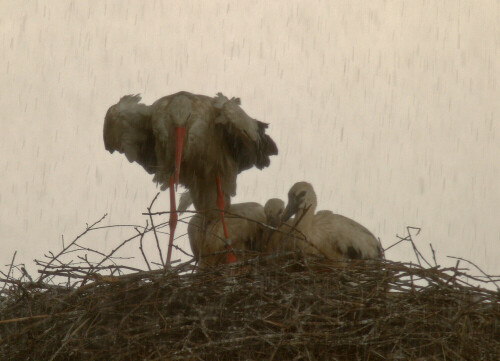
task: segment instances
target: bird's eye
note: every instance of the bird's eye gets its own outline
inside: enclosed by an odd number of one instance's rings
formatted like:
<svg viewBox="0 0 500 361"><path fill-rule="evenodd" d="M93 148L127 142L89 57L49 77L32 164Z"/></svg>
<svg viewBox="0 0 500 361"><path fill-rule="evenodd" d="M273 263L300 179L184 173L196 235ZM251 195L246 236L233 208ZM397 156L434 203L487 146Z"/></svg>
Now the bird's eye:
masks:
<svg viewBox="0 0 500 361"><path fill-rule="evenodd" d="M306 192L305 190L301 192L297 195L297 198L303 198L305 196Z"/></svg>

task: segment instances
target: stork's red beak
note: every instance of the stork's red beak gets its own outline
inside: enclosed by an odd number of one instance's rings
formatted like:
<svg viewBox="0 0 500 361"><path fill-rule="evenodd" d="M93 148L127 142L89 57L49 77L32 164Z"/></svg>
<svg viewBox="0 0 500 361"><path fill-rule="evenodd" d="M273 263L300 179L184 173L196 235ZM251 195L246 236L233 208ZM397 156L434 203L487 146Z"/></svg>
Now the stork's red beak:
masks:
<svg viewBox="0 0 500 361"><path fill-rule="evenodd" d="M175 156L175 181L176 189L177 191L179 181L181 162L182 153L183 145L183 141L186 130L184 127L176 127L175 130L176 141Z"/></svg>

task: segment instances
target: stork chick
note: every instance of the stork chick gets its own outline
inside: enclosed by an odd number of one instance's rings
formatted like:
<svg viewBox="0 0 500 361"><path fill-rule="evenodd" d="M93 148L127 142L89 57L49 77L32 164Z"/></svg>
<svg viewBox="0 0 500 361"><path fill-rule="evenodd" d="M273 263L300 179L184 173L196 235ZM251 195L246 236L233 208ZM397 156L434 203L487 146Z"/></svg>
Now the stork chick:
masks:
<svg viewBox="0 0 500 361"><path fill-rule="evenodd" d="M304 252L325 256L331 259L377 259L383 257L383 252L379 242L372 233L360 224L349 218L327 211L320 211L316 213L317 201L316 195L311 184L306 182L298 182L293 185L288 194L288 202L282 217L282 222L288 222L280 227L280 232L275 232L271 238L269 245L275 252L277 248L289 250L298 248ZM295 222L287 221L295 214ZM295 226L296 231L292 230L289 226Z"/></svg>
<svg viewBox="0 0 500 361"><path fill-rule="evenodd" d="M275 198L271 198L265 203L264 210L266 217L267 223L268 225L277 228L281 223L281 218L283 214L285 207L285 203L281 199Z"/></svg>
<svg viewBox="0 0 500 361"><path fill-rule="evenodd" d="M195 214L188 223L188 234L191 248L200 268L205 268L209 266L214 266L225 263L226 258L225 253L227 246L221 220L215 220L209 221L200 214ZM230 243L231 249L242 255L244 260L247 255L244 253L254 249L254 244L258 241L262 234L262 225L266 220L264 209L260 204L252 202L232 204L227 211L228 213L225 218L227 229L232 235ZM208 221L208 225L203 223Z"/></svg>

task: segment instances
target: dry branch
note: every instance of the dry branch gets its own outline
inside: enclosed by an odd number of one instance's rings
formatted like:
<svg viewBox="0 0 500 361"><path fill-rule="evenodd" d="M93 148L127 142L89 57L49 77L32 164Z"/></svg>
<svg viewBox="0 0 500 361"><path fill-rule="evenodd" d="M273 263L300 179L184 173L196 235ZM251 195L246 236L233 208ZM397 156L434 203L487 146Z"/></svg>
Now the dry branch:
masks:
<svg viewBox="0 0 500 361"><path fill-rule="evenodd" d="M166 224L153 225L150 207L145 227L134 226L135 234L116 244L110 252L97 251L79 244L84 235L107 227L95 227L99 221L90 226L71 243L63 244L61 252L49 252L49 258L38 262L40 276L37 282L32 281L12 259L0 293L0 360L247 360L251 359L290 360L296 359L325 360L500 360L500 292L494 287L500 278L488 275L472 262L457 258L455 267L440 268L432 247L433 267L416 247L411 232L417 228L407 227L408 234L397 242L410 244L419 264L388 261L335 261L293 253L257 257L238 264L194 272L194 260L156 269L146 249L146 241L159 251L160 233L154 230ZM120 250L135 243L147 270L126 264L128 258L120 256ZM459 263L473 265L482 274L473 275Z"/></svg>

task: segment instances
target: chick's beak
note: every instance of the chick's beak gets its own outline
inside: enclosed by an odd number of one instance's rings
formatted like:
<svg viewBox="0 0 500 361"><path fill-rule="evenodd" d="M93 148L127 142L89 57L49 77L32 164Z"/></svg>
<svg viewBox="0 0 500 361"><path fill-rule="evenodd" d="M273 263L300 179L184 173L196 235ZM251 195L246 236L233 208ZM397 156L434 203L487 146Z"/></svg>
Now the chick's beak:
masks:
<svg viewBox="0 0 500 361"><path fill-rule="evenodd" d="M293 216L296 212L294 209L295 208L293 204L290 202L289 202L286 207L281 218L281 222L285 222L286 221Z"/></svg>

